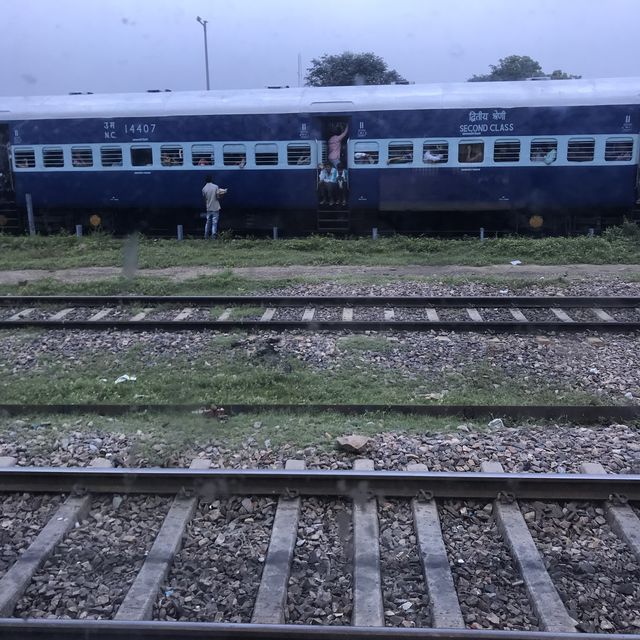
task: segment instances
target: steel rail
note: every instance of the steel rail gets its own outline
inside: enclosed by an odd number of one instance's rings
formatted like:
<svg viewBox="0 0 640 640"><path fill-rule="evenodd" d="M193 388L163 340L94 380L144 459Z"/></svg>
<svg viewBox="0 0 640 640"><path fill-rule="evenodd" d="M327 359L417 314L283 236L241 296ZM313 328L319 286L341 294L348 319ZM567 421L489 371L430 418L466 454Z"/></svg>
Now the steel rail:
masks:
<svg viewBox="0 0 640 640"><path fill-rule="evenodd" d="M624 420L640 420L640 405L465 405L431 404L250 404L215 402L195 404L0 404L0 416L14 416L40 414L96 414L112 416L120 416L137 412L163 413L168 412L188 413L219 409L226 415L257 414L273 412L294 414L325 413L336 413L346 415L357 415L371 413L429 416L457 416L465 418L496 417L523 419L533 419L570 420L594 423L603 419Z"/></svg>
<svg viewBox="0 0 640 640"><path fill-rule="evenodd" d="M47 304L72 304L82 306L139 304L198 304L208 306L224 305L279 306L291 307L311 305L322 306L363 306L432 307L511 308L515 307L528 308L561 307L568 308L612 307L625 308L640 306L640 297L632 296L605 296L601 297L583 296L437 296L273 296L266 295L248 296L223 296L177 295L173 296L143 295L3 295L0 299L0 306L34 303Z"/></svg>
<svg viewBox="0 0 640 640"><path fill-rule="evenodd" d="M25 491L71 493L79 492L172 495L182 493L193 496L264 495L337 496L356 498L366 496L391 497L408 497L427 496L435 498L495 499L500 496L509 496L514 499L593 500L607 500L613 495L625 496L628 500L640 500L640 474L614 475L508 473L385 471L323 470L219 469L207 470L172 468L94 468L0 467L0 487L3 492Z"/></svg>
<svg viewBox="0 0 640 640"><path fill-rule="evenodd" d="M162 331L188 331L217 330L221 331L262 329L277 331L307 330L316 331L326 330L331 331L343 330L350 331L423 331L436 330L459 331L482 331L535 333L541 331L551 331L574 332L579 331L616 332L628 332L640 330L640 321L617 322L595 321L577 321L573 322L553 321L363 321L356 320L352 321L269 321L240 319L219 321L215 320L113 320L103 319L95 321L85 320L63 320L21 319L12 321L6 320L0 321L0 329L32 328L49 329L107 330Z"/></svg>
<svg viewBox="0 0 640 640"><path fill-rule="evenodd" d="M532 631L420 628L326 626L225 623L144 621L140 622L96 620L27 619L5 618L0 620L0 637L4 640L113 640L245 640L368 640L372 639L425 640L576 640L576 636L583 640L638 640L638 634L582 633L569 633Z"/></svg>

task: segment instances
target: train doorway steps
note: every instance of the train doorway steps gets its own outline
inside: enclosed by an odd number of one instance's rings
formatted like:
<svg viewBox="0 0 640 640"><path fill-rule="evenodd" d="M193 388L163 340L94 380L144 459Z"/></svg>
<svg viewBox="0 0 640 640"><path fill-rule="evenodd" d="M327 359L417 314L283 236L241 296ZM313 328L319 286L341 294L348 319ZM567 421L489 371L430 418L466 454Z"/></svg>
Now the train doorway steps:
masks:
<svg viewBox="0 0 640 640"><path fill-rule="evenodd" d="M9 232L13 233L20 232L24 230L21 223L21 218L16 204L14 201L8 200L4 201L0 200L0 233L5 232Z"/></svg>
<svg viewBox="0 0 640 640"><path fill-rule="evenodd" d="M317 212L317 231L320 233L348 233L350 230L350 210L344 207L336 206L331 207L320 205Z"/></svg>

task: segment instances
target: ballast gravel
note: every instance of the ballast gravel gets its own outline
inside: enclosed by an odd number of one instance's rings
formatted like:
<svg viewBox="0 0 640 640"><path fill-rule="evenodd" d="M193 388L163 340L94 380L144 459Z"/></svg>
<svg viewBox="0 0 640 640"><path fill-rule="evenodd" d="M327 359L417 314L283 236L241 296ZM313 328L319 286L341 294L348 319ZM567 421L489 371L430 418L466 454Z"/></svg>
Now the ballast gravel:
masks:
<svg viewBox="0 0 640 640"><path fill-rule="evenodd" d="M547 569L570 615L579 622L578 629L583 632L594 633L610 632L637 633L640 620L640 564L623 541L616 536L607 523L603 509L590 503L580 502L546 503L536 502L520 502L521 510L545 563Z"/></svg>
<svg viewBox="0 0 640 640"><path fill-rule="evenodd" d="M25 551L64 500L64 496L56 494L35 494L24 493L20 494L0 496L0 579L17 559L21 553Z"/></svg>
<svg viewBox="0 0 640 640"><path fill-rule="evenodd" d="M431 627L429 601L423 575L423 569L417 548L417 538L414 530L412 509L409 502L398 500L378 500L379 532L383 603L386 626L417 627Z"/></svg>
<svg viewBox="0 0 640 640"><path fill-rule="evenodd" d="M154 609L154 618L165 620L232 622L250 622L253 607L261 577L277 503L272 499L246 497L212 501L201 500L194 517L189 524L185 538Z"/></svg>
<svg viewBox="0 0 640 640"><path fill-rule="evenodd" d="M325 443L301 448L289 444L271 445L271 439L279 424L253 424L254 434L237 446L227 446L224 441L224 423L212 421L212 435L181 450L175 450L172 442L155 432L152 449L158 458L149 459L145 448L151 437L141 432L128 433L121 430L126 418L95 417L88 423L81 420L71 425L62 418L46 424L0 417L0 456L16 456L18 466L84 466L97 457L107 458L117 466L157 466L160 458L167 466L187 467L195 457L211 459L214 468L279 468L289 459L302 459L310 469L350 469L356 457L368 457L374 460L376 469L404 469L410 463L424 463L433 471L479 471L483 461L498 461L507 472L557 473L578 473L582 462L600 462L609 473L640 473L640 431L639 427L617 424L602 427L561 425L536 426L514 423L492 428L452 418L446 431L425 430L416 434L403 433L401 418L396 432L384 431L384 423L370 420L367 429L381 429L359 455L335 448L333 438L325 439ZM181 415L163 416L167 429L180 429ZM357 432L357 428L345 426L345 432Z"/></svg>
<svg viewBox="0 0 640 640"><path fill-rule="evenodd" d="M492 515L492 505L471 501L445 501L439 508L442 532L463 616L468 627L475 629L503 629L526 630L537 628L537 619L531 608L525 589L505 542L501 538Z"/></svg>
<svg viewBox="0 0 640 640"><path fill-rule="evenodd" d="M61 542L34 577L16 606L14 613L17 617L88 619L112 619L141 567L168 510L170 499L154 496L102 496L93 498L91 509L86 519L79 523Z"/></svg>
<svg viewBox="0 0 640 640"><path fill-rule="evenodd" d="M302 501L298 530L290 576L285 614L286 622L304 624L350 625L352 610L352 563L353 541L351 504L343 500L309 498Z"/></svg>
<svg viewBox="0 0 640 640"><path fill-rule="evenodd" d="M489 277L486 281L464 277L441 279L434 278L414 279L399 279L394 282L370 283L362 283L343 281L324 282L309 284L296 284L270 291L273 295L294 296L306 295L347 296L367 295L372 296L508 296L556 296L560 299L569 296L640 296L640 280L633 278L628 281L623 278L613 277L593 277L577 279L570 278L572 268L570 264L566 268L567 276L549 278L542 276L523 279L496 277L493 283Z"/></svg>

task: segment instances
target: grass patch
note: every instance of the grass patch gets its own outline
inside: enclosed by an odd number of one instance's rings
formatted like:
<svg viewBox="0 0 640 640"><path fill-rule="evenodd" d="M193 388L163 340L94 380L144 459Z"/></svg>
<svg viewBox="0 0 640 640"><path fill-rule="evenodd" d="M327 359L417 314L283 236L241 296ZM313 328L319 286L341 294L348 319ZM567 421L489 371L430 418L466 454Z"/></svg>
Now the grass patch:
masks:
<svg viewBox="0 0 640 640"><path fill-rule="evenodd" d="M604 405L613 403L605 398L558 385L549 385L530 378L526 381L520 378L513 378L505 373L491 368L481 362L477 368L462 374L458 373L450 374L441 380L441 389L436 392L436 396L442 396L437 401L443 404L497 405ZM424 397L435 398L432 384L424 389Z"/></svg>
<svg viewBox="0 0 640 640"><path fill-rule="evenodd" d="M327 283L361 286L406 283L448 285L452 287L479 284L518 291L538 287L567 287L571 283L563 276L544 278L522 278L495 276L394 276L372 275L346 275L326 277L294 277L290 278L254 279L238 275L229 270L222 273L176 281L165 277L141 276L133 279L119 278L98 279L85 282L70 283L48 278L17 284L0 284L0 295L217 295L252 295L265 294L296 285L320 285ZM640 282L640 274L630 274L624 278L630 282Z"/></svg>
<svg viewBox="0 0 640 640"><path fill-rule="evenodd" d="M417 371L403 371L364 361L358 351L380 348L382 343L365 341L354 335L350 343L351 353L345 353L338 366L328 369L319 369L294 358L283 357L267 343L244 339L241 333L229 336L217 336L202 345L197 355L151 350L143 345L136 344L116 357L95 351L83 354L79 359L42 358L35 369L15 372L5 369L0 385L3 402L19 404L84 403L148 404L189 403L204 404L265 403L306 404L310 403L403 404L429 404L435 402L451 404L593 404L607 401L587 394L550 386L532 379L526 381L480 363L463 374L443 374L435 376ZM124 373L137 376L137 381L115 384L115 380Z"/></svg>
<svg viewBox="0 0 640 640"><path fill-rule="evenodd" d="M218 305L211 307L209 311L209 315L210 319L215 320L217 320L226 309L226 307Z"/></svg>
<svg viewBox="0 0 640 640"><path fill-rule="evenodd" d="M265 280L250 279L226 271L222 273L198 277L177 282L168 278L160 277L114 278L76 283L67 283L49 278L16 285L0 284L0 293L4 295L127 295L131 294L144 295L243 295L256 294L305 282L303 278L288 278Z"/></svg>
<svg viewBox="0 0 640 640"><path fill-rule="evenodd" d="M230 319L240 319L252 317L261 317L264 313L266 307L252 306L244 306L240 307L232 307L231 312Z"/></svg>
<svg viewBox="0 0 640 640"><path fill-rule="evenodd" d="M140 268L159 268L181 266L214 266L219 267L313 265L475 265L503 264L514 259L537 264L634 264L640 262L640 244L634 234L613 229L600 236L533 238L511 237L488 239L481 243L477 238L447 239L420 237L393 236L374 240L370 238L342 239L321 236L273 241L265 239L226 239L213 243L192 239L181 241L140 237L137 246L137 263ZM0 236L0 269L59 268L98 266L118 266L122 264L125 241L102 234L95 234L79 238L72 236Z"/></svg>
<svg viewBox="0 0 640 640"><path fill-rule="evenodd" d="M369 351L379 353L387 353L398 347L398 344L382 336L351 335L338 338L337 343L338 349L343 352L360 352Z"/></svg>
<svg viewBox="0 0 640 640"><path fill-rule="evenodd" d="M191 403L220 404L237 402L244 403L323 403L414 402L416 398L418 384L385 372L367 376L360 370L348 368L328 375L315 371L296 361L274 366L255 357L250 361L239 355L232 361L223 353L209 353L205 357L188 361L175 358L169 362L146 355L144 361L138 356L120 358L120 364L98 358L87 366L61 368L60 365L45 363L41 371L28 375L6 376L0 384L5 403L83 403L94 402L117 403ZM125 373L138 376L135 383L114 384L115 379Z"/></svg>

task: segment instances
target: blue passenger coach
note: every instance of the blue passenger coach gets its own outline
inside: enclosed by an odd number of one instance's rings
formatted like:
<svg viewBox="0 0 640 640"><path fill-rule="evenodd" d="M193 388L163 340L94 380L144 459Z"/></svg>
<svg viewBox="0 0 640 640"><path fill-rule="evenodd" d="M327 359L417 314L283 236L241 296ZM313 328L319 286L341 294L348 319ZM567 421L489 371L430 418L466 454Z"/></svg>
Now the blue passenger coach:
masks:
<svg viewBox="0 0 640 640"><path fill-rule="evenodd" d="M31 197L38 226L43 230L94 222L116 231L169 229L178 222L196 230L202 205L200 191L208 174L228 190L223 206L223 228L265 230L275 225L288 232L393 230L406 232L479 228L574 230L578 225L620 220L634 210L638 197L640 110L640 78L619 79L383 86L61 96L0 99L0 224L9 225L23 214L28 193ZM326 159L328 137L348 126L341 158L349 173L347 204L321 204L317 195L318 165Z"/></svg>

